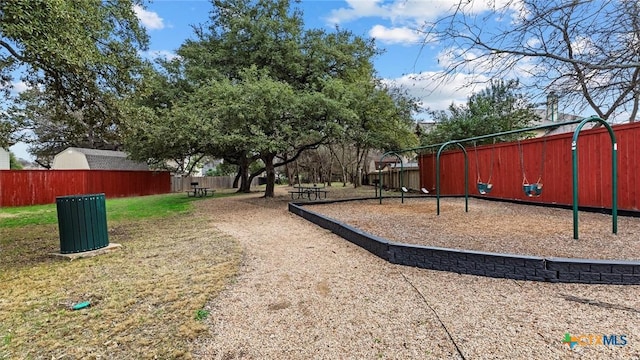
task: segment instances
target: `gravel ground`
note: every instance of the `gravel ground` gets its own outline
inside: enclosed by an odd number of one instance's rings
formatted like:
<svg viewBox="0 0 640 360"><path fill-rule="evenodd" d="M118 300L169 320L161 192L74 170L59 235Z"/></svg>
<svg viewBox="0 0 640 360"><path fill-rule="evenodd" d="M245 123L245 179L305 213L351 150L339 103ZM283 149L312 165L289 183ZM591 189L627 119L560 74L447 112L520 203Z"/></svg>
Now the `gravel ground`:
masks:
<svg viewBox="0 0 640 360"><path fill-rule="evenodd" d="M555 284L496 279L419 269L390 264L331 233L287 212L286 188L280 188L281 195L274 199L259 199L259 194L202 201L200 210L209 214L211 225L239 240L245 254L237 280L208 305L211 314L207 321L210 332L193 344L193 357L208 359L576 359L640 359L640 287L573 284ZM589 334L626 335L626 346L580 345L571 350L562 340L568 331L572 335ZM386 213L389 207L376 207L374 212ZM354 210L365 205L351 202Z"/></svg>

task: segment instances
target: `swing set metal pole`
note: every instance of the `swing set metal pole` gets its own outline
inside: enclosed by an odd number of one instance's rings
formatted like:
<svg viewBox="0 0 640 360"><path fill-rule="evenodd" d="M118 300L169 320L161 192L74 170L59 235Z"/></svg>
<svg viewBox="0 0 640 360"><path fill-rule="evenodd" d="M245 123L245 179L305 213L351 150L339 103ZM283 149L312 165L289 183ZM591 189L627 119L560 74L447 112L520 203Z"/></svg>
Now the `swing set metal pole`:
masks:
<svg viewBox="0 0 640 360"><path fill-rule="evenodd" d="M395 155L400 162L400 170L399 179L401 188L404 186L403 181L403 163L402 159L399 154L395 151L388 151L383 154L381 158L381 163L383 158L390 155ZM382 204L382 189L383 185L382 176L382 166L378 170L378 175L379 197L379 203ZM389 178L390 184L392 181L392 176L391 169L389 169ZM401 202L404 203L404 193L405 192L401 191Z"/></svg>
<svg viewBox="0 0 640 360"><path fill-rule="evenodd" d="M612 233L617 235L617 144L613 130L607 122L597 117L591 117L582 120L574 132L571 145L572 155L572 181L573 212L573 237L576 241L579 237L578 230L579 218L578 213L579 209L578 202L578 152L577 143L579 134L583 127L586 123L596 121L605 126L609 133L612 145Z"/></svg>
<svg viewBox="0 0 640 360"><path fill-rule="evenodd" d="M446 146L453 144L455 144L462 149L464 155L465 171L464 169L465 187L465 212L468 212L468 159L467 152L464 146L460 142L456 140L452 140L441 145L437 153L436 158L436 193L437 211L437 215L440 215L440 157L441 153Z"/></svg>

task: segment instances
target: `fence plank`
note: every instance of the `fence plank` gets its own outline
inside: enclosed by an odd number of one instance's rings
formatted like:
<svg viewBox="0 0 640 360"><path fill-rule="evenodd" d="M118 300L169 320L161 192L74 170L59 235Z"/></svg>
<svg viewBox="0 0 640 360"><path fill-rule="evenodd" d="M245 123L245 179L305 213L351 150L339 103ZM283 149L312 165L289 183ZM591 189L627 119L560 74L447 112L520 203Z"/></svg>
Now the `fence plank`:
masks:
<svg viewBox="0 0 640 360"><path fill-rule="evenodd" d="M104 193L107 198L158 194L169 193L171 189L170 172L140 171L81 170L1 170L0 175L0 206L19 206L54 203L57 196L74 195L97 193Z"/></svg>

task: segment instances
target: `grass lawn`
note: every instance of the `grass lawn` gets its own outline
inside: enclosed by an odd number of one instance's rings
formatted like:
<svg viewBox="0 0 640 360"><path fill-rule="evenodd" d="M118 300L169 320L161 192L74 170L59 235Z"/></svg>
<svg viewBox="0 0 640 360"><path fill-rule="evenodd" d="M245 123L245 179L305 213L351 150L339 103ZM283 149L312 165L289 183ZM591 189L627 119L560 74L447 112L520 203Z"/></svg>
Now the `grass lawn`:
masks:
<svg viewBox="0 0 640 360"><path fill-rule="evenodd" d="M206 329L201 321L209 314L203 306L229 283L237 271L241 250L237 242L207 225L207 215L198 211L193 203L202 198L187 198L183 193L131 198L109 199L106 203L110 243L123 244L122 249L106 255L69 261L47 255L60 250L55 204L36 206L0 209L0 359L27 358L122 358L190 358L190 343ZM88 300L92 306L79 310L72 310L73 305Z"/></svg>

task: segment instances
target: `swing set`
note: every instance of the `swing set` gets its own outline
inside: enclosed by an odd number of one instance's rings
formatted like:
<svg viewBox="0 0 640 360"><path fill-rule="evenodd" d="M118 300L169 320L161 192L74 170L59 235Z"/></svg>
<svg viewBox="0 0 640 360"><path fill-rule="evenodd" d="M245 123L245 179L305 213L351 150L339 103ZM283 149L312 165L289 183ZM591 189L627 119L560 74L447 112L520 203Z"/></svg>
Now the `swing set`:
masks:
<svg viewBox="0 0 640 360"><path fill-rule="evenodd" d="M578 240L578 163L577 148L578 136L584 125L590 122L598 122L607 129L611 140L612 150L612 203L611 207L612 221L612 233L617 234L617 145L614 132L610 125L604 120L596 116L583 119L508 131L458 140L452 140L444 143L394 151L390 151L382 155L382 159L388 155L394 155L400 158L399 153L421 151L428 149L438 148L436 155L435 183L436 201L436 207L437 215L440 215L440 179L440 157L442 152L446 147L454 145L460 148L464 156L464 184L465 212L468 212L468 154L462 143L474 142L480 140L529 131L538 130L567 125L578 124L574 132L571 145L572 157L572 175L573 225L574 239ZM535 183L529 183L526 174L523 151L520 142L518 141L521 168L523 177L522 190L529 197L539 197L542 193L543 186L542 181L546 152L546 137L543 142L542 157L538 179ZM491 166L487 182L483 181L477 165L477 188L479 193L483 195L488 194L493 188L492 180L493 162L493 153L492 151ZM379 194L380 204L382 204L382 176L379 170L379 184L380 190ZM401 166L400 173L400 186L403 187L402 171L402 160L400 159ZM476 162L478 160L476 148Z"/></svg>
<svg viewBox="0 0 640 360"><path fill-rule="evenodd" d="M522 185L523 191L527 197L539 197L542 193L543 186L542 179L544 171L545 160L546 156L546 136L543 141L542 155L539 175L537 181L534 183L529 183L526 176L524 157L522 146L518 139L518 144L519 156L522 174L523 178Z"/></svg>
<svg viewBox="0 0 640 360"><path fill-rule="evenodd" d="M476 163L477 177L477 181L476 186L479 194L484 195L490 193L493 187L492 181L493 166L494 162L495 144L495 137L493 143L494 145L491 150L491 154L490 167L489 174L487 182L483 182L480 172L480 167L478 158L477 145L475 140L473 143Z"/></svg>
<svg viewBox="0 0 640 360"><path fill-rule="evenodd" d="M536 182L530 183L527 178L525 167L524 154L520 140L517 141L518 145L520 165L522 174L522 189L525 195L529 197L538 197L542 195L543 184L542 181L546 156L546 137L543 142L542 155L539 174ZM476 141L473 142L475 156L477 177L476 187L480 195L485 195L491 192L493 188L492 178L493 172L495 148L495 137L491 151L490 167L488 179L484 183L481 173Z"/></svg>

